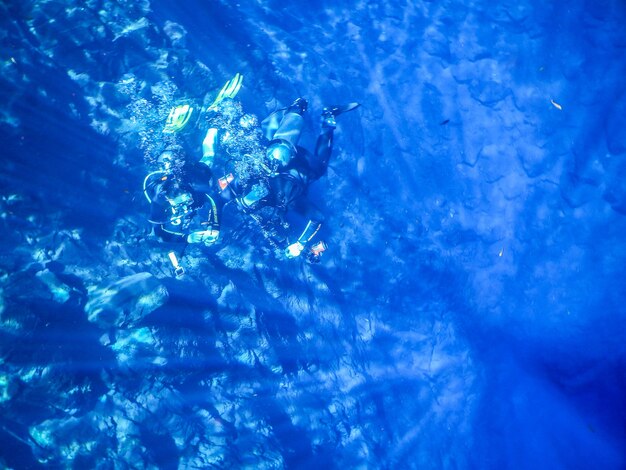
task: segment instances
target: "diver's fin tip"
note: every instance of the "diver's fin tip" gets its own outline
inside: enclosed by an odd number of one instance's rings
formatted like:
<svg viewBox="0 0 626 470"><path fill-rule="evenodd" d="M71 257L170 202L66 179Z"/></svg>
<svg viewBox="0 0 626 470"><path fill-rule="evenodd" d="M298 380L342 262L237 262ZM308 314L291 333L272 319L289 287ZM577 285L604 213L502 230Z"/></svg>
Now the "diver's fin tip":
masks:
<svg viewBox="0 0 626 470"><path fill-rule="evenodd" d="M338 105L331 105L324 108L324 113L332 114L335 117L339 115L353 110L360 106L361 104L357 102L350 102L350 103Z"/></svg>

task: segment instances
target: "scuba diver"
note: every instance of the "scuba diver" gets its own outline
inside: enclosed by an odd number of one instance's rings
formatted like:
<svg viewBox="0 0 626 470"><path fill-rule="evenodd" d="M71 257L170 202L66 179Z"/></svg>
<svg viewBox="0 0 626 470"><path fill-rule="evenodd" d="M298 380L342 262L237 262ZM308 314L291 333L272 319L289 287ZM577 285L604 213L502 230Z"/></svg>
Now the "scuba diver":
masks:
<svg viewBox="0 0 626 470"><path fill-rule="evenodd" d="M215 243L219 236L219 222L217 206L214 199L207 193L194 189L192 185L178 180L168 171L169 167L165 158L164 169L152 172L145 177L143 186L144 194L150 204L150 211L149 222L156 226L156 234L161 238L168 241L183 240L189 243L201 243L208 245Z"/></svg>
<svg viewBox="0 0 626 470"><path fill-rule="evenodd" d="M254 116L236 113L238 104L232 101L242 85L242 75L237 74L222 87L211 106L201 107L187 101L174 106L169 114L163 131L165 140L186 141L189 150L183 150L182 145L171 145L164 150L159 158L161 169L151 173L144 179L144 193L151 205L151 221L157 228L157 235L166 240L178 239L209 246L218 241L220 230L220 220L225 206L234 201L243 213L250 215L263 228L268 225L287 227L291 224L283 222L292 208L307 215L308 221L299 236L282 251L287 258L299 257L307 246L306 259L310 262L318 262L327 245L323 241L312 243L322 224L321 212L303 197L310 184L326 174L332 148L336 117L359 106L357 102L324 108L322 115L322 126L313 156L298 145L308 104L303 98L298 98L287 108L276 111L262 122L269 144L264 144ZM290 238L278 235L272 243L277 246ZM202 156L193 163L186 160L190 153ZM267 208L272 209L273 215L267 218ZM223 176L213 179L214 174Z"/></svg>
<svg viewBox="0 0 626 470"><path fill-rule="evenodd" d="M266 150L267 167L265 173L265 177L252 186L250 190L236 199L243 211L254 211L266 206L273 207L287 217L290 208L306 215L307 221L304 229L296 239L285 248L284 253L287 258L299 257L307 246L306 259L312 263L318 262L327 247L324 241L311 243L321 227L323 220L320 210L304 197L310 185L326 174L333 147L334 131L336 127L336 117L358 107L359 103L350 103L343 105L335 105L324 108L321 117L321 130L316 143L314 156L298 145L304 122L304 114L309 106L305 99L299 97L287 108L271 114L263 123L269 143Z"/></svg>
<svg viewBox="0 0 626 470"><path fill-rule="evenodd" d="M167 241L181 240L187 243L201 243L208 246L214 244L219 238L219 211L223 205L222 200L212 195L212 156L204 152L199 160L189 162L188 153L194 153L193 142L197 130L201 130L201 123L207 116L215 112L222 101L233 98L242 86L242 75L236 74L234 78L228 81L222 88L210 106L202 107L186 101L173 107L169 113L162 132L170 142L157 158L159 169L148 174L143 181L143 192L150 205L150 213L149 222L154 225L156 235ZM182 140L188 149L178 143Z"/></svg>

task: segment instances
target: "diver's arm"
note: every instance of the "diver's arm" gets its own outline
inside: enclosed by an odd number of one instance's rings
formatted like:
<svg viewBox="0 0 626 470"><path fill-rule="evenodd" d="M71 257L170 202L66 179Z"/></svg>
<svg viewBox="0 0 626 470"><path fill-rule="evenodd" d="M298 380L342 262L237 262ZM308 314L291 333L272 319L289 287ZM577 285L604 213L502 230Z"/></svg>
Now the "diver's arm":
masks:
<svg viewBox="0 0 626 470"><path fill-rule="evenodd" d="M161 225L165 224L170 219L171 211L168 206L167 206L160 201L155 199L150 205L150 214L148 218L148 222L155 225Z"/></svg>
<svg viewBox="0 0 626 470"><path fill-rule="evenodd" d="M289 245L285 251L285 255L289 258L294 258L300 255L304 248L307 243L315 236L321 227L321 223L313 220L309 220L304 230L300 236L297 241Z"/></svg>
<svg viewBox="0 0 626 470"><path fill-rule="evenodd" d="M234 77L225 83L219 92L213 103L205 110L209 111L213 111L217 110L220 103L225 99L234 99L238 93L242 86L243 76L237 72ZM203 155L200 161L210 167L212 167L215 154L216 139L218 130L215 128L210 128L207 132L202 144Z"/></svg>
<svg viewBox="0 0 626 470"><path fill-rule="evenodd" d="M216 154L216 150L218 129L214 128L209 128L207 132L202 143L202 149L203 155L200 162L206 165L210 168L213 166L214 159Z"/></svg>
<svg viewBox="0 0 626 470"><path fill-rule="evenodd" d="M202 230L191 231L187 237L187 243L202 243L206 245L211 245L217 241L219 237L219 218L217 212L217 207L215 202L212 197L205 193L207 200L207 204L205 205L207 212L200 220L203 220L195 227L202 228ZM203 214L205 209L202 209Z"/></svg>
<svg viewBox="0 0 626 470"><path fill-rule="evenodd" d="M167 173L160 170L149 173L144 180L143 187L143 191L146 198L150 205L150 214L148 220L151 224L160 225L166 223L169 217L169 206L164 196L162 184L167 177Z"/></svg>

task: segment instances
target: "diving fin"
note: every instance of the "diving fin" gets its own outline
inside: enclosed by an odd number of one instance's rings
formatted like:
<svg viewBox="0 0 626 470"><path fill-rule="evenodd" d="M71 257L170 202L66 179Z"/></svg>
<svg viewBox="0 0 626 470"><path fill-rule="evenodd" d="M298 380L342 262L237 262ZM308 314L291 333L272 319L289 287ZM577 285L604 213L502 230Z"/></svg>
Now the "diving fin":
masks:
<svg viewBox="0 0 626 470"><path fill-rule="evenodd" d="M351 102L343 105L331 105L325 108L324 109L323 113L329 113L336 117L342 114L350 111L355 109L360 106L360 103L355 102Z"/></svg>
<svg viewBox="0 0 626 470"><path fill-rule="evenodd" d="M213 110L217 109L218 105L225 99L233 99L237 94L241 88L243 79L243 75L236 73L234 77L225 83L223 87L222 87L214 101L208 109Z"/></svg>
<svg viewBox="0 0 626 470"><path fill-rule="evenodd" d="M354 102L341 105L331 105L323 109L322 116L322 120L323 126L330 127L336 127L336 122L335 118L342 114L353 110L360 106L360 103Z"/></svg>

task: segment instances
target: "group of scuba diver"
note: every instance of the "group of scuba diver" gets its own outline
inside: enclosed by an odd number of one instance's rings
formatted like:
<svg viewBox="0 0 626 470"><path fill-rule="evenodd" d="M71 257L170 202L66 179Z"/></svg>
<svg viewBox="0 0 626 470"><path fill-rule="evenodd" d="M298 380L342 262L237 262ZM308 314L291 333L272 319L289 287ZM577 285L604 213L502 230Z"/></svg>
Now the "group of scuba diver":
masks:
<svg viewBox="0 0 626 470"><path fill-rule="evenodd" d="M270 224L289 232L294 223L286 222L288 213L295 212L303 216L301 231L273 237L271 241L281 257L296 258L303 255L309 263L318 263L327 246L323 240L314 240L322 225L322 213L305 197L310 184L326 174L332 151L336 117L359 106L357 102L325 107L321 114L321 127L313 154L298 146L308 105L306 99L298 98L288 107L274 112L263 121L265 139L244 139L246 128L257 127L256 118L245 114L225 129L222 108L229 106L241 88L243 77L237 73L231 80L227 81L210 105L200 105L190 101L180 102L171 109L162 132L167 144L157 159L159 169L148 174L143 183L144 194L150 205L149 221L154 227L156 235L163 240L211 246L219 243L223 216L228 207L235 206L238 211L252 217L262 229ZM174 252L170 252L169 257L177 275L185 273Z"/></svg>

